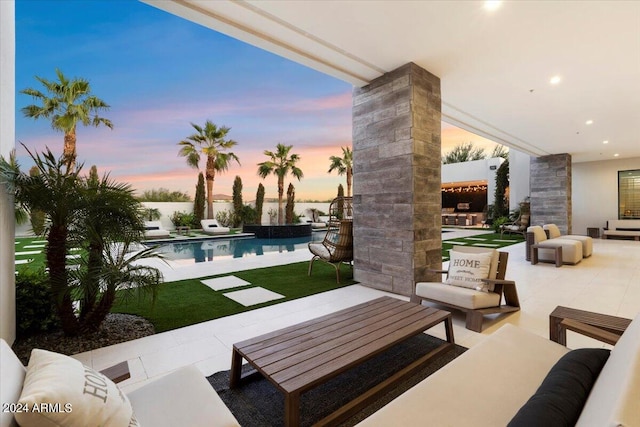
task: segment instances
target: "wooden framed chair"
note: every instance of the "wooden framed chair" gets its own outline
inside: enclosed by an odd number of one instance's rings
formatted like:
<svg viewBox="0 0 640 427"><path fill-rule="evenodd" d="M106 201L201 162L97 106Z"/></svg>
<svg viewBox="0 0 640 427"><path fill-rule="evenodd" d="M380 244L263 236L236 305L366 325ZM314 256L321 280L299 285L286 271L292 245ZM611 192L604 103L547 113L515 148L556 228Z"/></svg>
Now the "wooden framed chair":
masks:
<svg viewBox="0 0 640 427"><path fill-rule="evenodd" d="M526 230L529 225L530 217L530 213L521 214L517 219L512 222L504 224L500 226L500 230L501 238L505 232L506 233L520 234L525 238Z"/></svg>
<svg viewBox="0 0 640 427"><path fill-rule="evenodd" d="M340 197L333 200L330 206L330 218L328 223L329 228L322 242L312 242L308 244L310 252L314 255L310 261L308 275L310 276L312 272L313 264L317 259L329 263L335 267L337 283L340 283L340 265L343 263L351 263L353 260L353 210L351 197Z"/></svg>
<svg viewBox="0 0 640 427"><path fill-rule="evenodd" d="M483 317L488 314L516 312L520 310L520 306L515 281L505 280L508 257L508 253L486 248L454 246L452 251L471 254L490 253L491 259L486 279L481 279L482 283L486 284L487 290L478 290L449 284L445 282L416 282L410 301L419 303L423 300L428 301L451 308L466 312L466 328L478 332L482 332ZM449 270L428 270L432 273L448 274Z"/></svg>

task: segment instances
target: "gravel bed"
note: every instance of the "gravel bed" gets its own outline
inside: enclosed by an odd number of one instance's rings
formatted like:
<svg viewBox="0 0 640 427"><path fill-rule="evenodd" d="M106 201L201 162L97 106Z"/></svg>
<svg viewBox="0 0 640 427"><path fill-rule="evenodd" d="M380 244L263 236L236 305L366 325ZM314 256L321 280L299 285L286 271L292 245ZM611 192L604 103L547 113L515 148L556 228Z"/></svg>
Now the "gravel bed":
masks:
<svg viewBox="0 0 640 427"><path fill-rule="evenodd" d="M26 366L32 349L37 348L64 354L71 355L155 334L155 330L152 324L144 318L137 316L125 314L113 314L109 313L97 332L75 337L65 337L61 330L45 334L41 334L18 340L11 346L22 362Z"/></svg>

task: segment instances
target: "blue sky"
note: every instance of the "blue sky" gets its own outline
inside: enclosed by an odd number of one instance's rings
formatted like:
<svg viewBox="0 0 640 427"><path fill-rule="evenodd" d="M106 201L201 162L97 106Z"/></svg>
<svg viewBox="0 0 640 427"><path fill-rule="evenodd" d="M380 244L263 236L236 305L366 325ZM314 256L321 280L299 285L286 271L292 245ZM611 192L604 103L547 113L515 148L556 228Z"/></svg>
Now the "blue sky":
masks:
<svg viewBox="0 0 640 427"><path fill-rule="evenodd" d="M281 142L292 146L302 159L300 166L306 175L301 182L295 182L297 198L330 199L344 178L328 174L329 156L341 154L340 146L351 146L351 85L172 15L140 2L131 0L57 1L16 0L16 90L40 88L35 75L54 80L57 67L68 77L83 77L90 80L94 94L106 101L112 108L102 115L114 121L114 128L78 128L78 160L88 165L96 164L101 173L109 171L114 178L131 183L138 190L163 187L193 194L198 172L187 166L185 160L177 155L179 141L192 133L190 122L202 125L208 118L217 124L232 127L229 137L239 142L234 150L243 166L234 165L216 180L213 192L231 194L234 176L239 175L243 179L245 200L253 200L259 181L265 185L268 197L276 197L276 180L272 177L261 180L257 175L257 163L266 159L262 152ZM48 146L57 154L62 152L63 135L52 130L48 121L25 119L19 109L33 102L31 98L18 93L16 100L16 143L20 162L25 168L31 164L19 142L36 151Z"/></svg>

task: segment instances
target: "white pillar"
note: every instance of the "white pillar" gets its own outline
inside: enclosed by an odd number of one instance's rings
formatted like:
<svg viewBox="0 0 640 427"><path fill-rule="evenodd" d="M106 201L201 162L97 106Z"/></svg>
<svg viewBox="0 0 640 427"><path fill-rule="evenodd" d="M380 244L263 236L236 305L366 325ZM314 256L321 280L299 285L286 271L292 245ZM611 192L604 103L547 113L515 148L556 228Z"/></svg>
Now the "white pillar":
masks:
<svg viewBox="0 0 640 427"><path fill-rule="evenodd" d="M15 146L15 4L13 0L0 0L0 155L7 159L11 151ZM13 198L7 193L3 185L0 185L0 337L12 344L15 339L15 259L15 232L15 226Z"/></svg>

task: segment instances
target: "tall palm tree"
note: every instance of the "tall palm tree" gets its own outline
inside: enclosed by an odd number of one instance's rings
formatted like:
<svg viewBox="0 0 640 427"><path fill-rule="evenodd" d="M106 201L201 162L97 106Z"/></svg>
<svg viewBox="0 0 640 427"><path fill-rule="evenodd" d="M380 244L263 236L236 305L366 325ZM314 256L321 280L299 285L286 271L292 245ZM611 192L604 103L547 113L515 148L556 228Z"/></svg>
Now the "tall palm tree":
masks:
<svg viewBox="0 0 640 427"><path fill-rule="evenodd" d="M278 177L278 222L281 226L284 220L283 209L284 178L289 172L299 180L303 177L303 171L295 165L300 159L299 155L295 154L288 155L293 145L288 146L278 143L275 152L267 150L263 153L271 159L258 164L259 168L258 173L263 179L272 173Z"/></svg>
<svg viewBox="0 0 640 427"><path fill-rule="evenodd" d="M202 153L207 158L206 165L205 175L207 186L207 219L213 219L213 188L216 172L220 172L228 170L230 161L233 160L240 164L238 157L232 152L227 151L237 144L237 142L229 139L225 139L231 128L223 126L219 127L208 119L203 127L190 123L197 132L178 143L181 147L178 155L186 157L188 165L198 169Z"/></svg>
<svg viewBox="0 0 640 427"><path fill-rule="evenodd" d="M338 175L342 175L346 174L347 190L347 197L351 197L351 193L353 172L353 153L349 147L342 147L343 157L331 156L330 159L331 163L329 168L328 173L330 173L335 170L338 172Z"/></svg>
<svg viewBox="0 0 640 427"><path fill-rule="evenodd" d="M99 98L91 94L91 88L88 80L80 78L67 79L60 70L56 69L58 81L52 81L38 76L34 76L43 86L47 93L31 88L23 89L21 93L31 96L41 104L34 104L26 106L21 110L26 117L37 119L46 118L51 120L51 125L53 129L64 133L64 143L63 154L68 170L75 168L76 154L76 127L78 123L87 126L91 125L96 127L103 125L111 129L114 127L111 121L97 115L101 111L109 109L109 105Z"/></svg>

